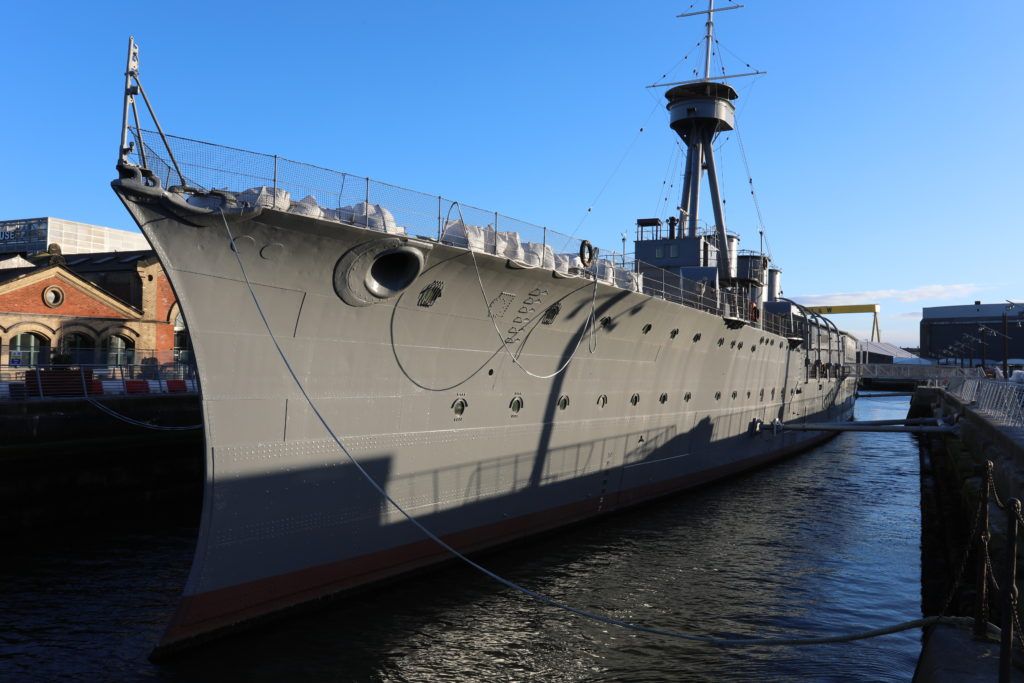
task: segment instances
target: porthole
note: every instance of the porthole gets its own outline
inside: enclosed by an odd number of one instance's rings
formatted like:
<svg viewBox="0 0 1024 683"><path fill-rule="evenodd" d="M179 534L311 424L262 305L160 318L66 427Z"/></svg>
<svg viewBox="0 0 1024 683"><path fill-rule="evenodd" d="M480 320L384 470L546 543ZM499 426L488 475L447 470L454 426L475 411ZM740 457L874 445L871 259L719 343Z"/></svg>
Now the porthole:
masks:
<svg viewBox="0 0 1024 683"><path fill-rule="evenodd" d="M649 323L648 323L644 325L642 329L642 333L646 335L647 334L651 331L652 327L653 326Z"/></svg>
<svg viewBox="0 0 1024 683"><path fill-rule="evenodd" d="M746 393L746 397L749 399L751 396L751 392L748 390Z"/></svg>
<svg viewBox="0 0 1024 683"><path fill-rule="evenodd" d="M741 340L737 345L737 349L742 349L744 345L744 344Z"/></svg>
<svg viewBox="0 0 1024 683"><path fill-rule="evenodd" d="M60 306L64 303L65 297L63 290L57 286L50 286L43 289L42 298L45 305L51 308L55 308Z"/></svg>
<svg viewBox="0 0 1024 683"><path fill-rule="evenodd" d="M695 343L699 341L702 337L702 334L698 332L699 333L695 333L692 339Z"/></svg>
<svg viewBox="0 0 1024 683"><path fill-rule="evenodd" d="M691 400L692 396L691 392L686 392L684 395L684 400L685 402L689 402Z"/></svg>
<svg viewBox="0 0 1024 683"><path fill-rule="evenodd" d="M736 348L737 344L736 340L732 340L730 344L731 349L732 348Z"/></svg>
<svg viewBox="0 0 1024 683"><path fill-rule="evenodd" d="M612 323L612 319L610 316L606 316L601 319L600 323L603 328L607 329L611 327Z"/></svg>
<svg viewBox="0 0 1024 683"><path fill-rule="evenodd" d="M679 328L676 328L670 331L670 339L674 339L678 336L679 332Z"/></svg>
<svg viewBox="0 0 1024 683"><path fill-rule="evenodd" d="M510 409L513 414L518 414L525 404L521 396L515 396L510 403Z"/></svg>
<svg viewBox="0 0 1024 683"><path fill-rule="evenodd" d="M715 400L720 400L721 398L721 392L719 391L715 393Z"/></svg>
<svg viewBox="0 0 1024 683"><path fill-rule="evenodd" d="M667 403L668 399L668 394L666 393L662 393L659 398L659 403L663 404Z"/></svg>
<svg viewBox="0 0 1024 683"><path fill-rule="evenodd" d="M461 417L465 411L468 406L468 402L463 398L457 398L453 403L451 407L456 417Z"/></svg>
<svg viewBox="0 0 1024 683"><path fill-rule="evenodd" d="M763 400L764 398L765 392L764 388L761 388L759 395L760 400Z"/></svg>
<svg viewBox="0 0 1024 683"><path fill-rule="evenodd" d="M558 398L557 404L560 410L564 410L568 408L570 401L569 397L567 395L563 395Z"/></svg>
<svg viewBox="0 0 1024 683"><path fill-rule="evenodd" d="M634 393L631 398L630 401L631 405L636 406L638 405L640 398L638 393Z"/></svg>
<svg viewBox="0 0 1024 683"><path fill-rule="evenodd" d="M718 346L721 347L723 346L725 341L724 337L720 337L717 343Z"/></svg>
<svg viewBox="0 0 1024 683"><path fill-rule="evenodd" d="M731 398L735 400L737 398L738 394L738 392L737 391L733 391L731 395Z"/></svg>
<svg viewBox="0 0 1024 683"><path fill-rule="evenodd" d="M607 405L608 399L607 395L603 394L597 398L597 404L599 408L603 408Z"/></svg>

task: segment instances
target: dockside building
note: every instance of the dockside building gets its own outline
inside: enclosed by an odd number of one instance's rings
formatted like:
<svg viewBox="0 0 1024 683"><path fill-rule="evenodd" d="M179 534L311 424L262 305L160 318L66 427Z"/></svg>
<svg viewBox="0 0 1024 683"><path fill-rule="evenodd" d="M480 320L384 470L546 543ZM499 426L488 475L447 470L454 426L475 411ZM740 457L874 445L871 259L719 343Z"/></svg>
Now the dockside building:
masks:
<svg viewBox="0 0 1024 683"><path fill-rule="evenodd" d="M47 364L59 353L63 362L106 365L163 364L188 360L189 344L184 322L169 282L144 237L138 233L52 218L0 221L0 366L29 367Z"/></svg>
<svg viewBox="0 0 1024 683"><path fill-rule="evenodd" d="M1024 304L1011 302L984 304L976 300L973 305L948 306L923 308L920 326L920 345L922 357L957 362L969 365L980 365L983 358L986 365L996 365L1002 363L1005 354L1010 365L1024 365Z"/></svg>

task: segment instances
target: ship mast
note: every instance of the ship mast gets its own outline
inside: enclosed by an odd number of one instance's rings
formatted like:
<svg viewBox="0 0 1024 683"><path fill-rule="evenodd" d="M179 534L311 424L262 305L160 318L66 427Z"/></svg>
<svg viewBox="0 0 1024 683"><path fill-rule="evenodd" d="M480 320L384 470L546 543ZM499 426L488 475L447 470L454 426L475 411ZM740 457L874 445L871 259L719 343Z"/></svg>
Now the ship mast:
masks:
<svg viewBox="0 0 1024 683"><path fill-rule="evenodd" d="M671 126L687 146L682 193L679 209L679 223L686 226L687 237L696 238L699 223L701 183L706 170L716 229L720 280L729 281L736 279L734 246L729 243L718 179L713 144L719 132L734 129L735 109L733 102L738 96L732 87L719 81L764 73L759 71L741 74L711 76L714 35L714 16L718 12L740 9L743 5L732 5L715 9L713 0L708 0L708 9L677 14L677 18L706 15L704 78L694 80L654 84L648 87L671 87L666 93Z"/></svg>

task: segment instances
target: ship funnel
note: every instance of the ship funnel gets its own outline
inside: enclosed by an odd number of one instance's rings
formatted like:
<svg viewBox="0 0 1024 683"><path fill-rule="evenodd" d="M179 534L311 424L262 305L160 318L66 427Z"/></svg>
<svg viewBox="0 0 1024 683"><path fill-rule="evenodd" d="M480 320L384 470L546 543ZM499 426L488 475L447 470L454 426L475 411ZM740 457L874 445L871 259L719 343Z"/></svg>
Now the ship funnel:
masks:
<svg viewBox="0 0 1024 683"><path fill-rule="evenodd" d="M768 301L778 301L781 295L781 269L777 268L770 268L768 272Z"/></svg>

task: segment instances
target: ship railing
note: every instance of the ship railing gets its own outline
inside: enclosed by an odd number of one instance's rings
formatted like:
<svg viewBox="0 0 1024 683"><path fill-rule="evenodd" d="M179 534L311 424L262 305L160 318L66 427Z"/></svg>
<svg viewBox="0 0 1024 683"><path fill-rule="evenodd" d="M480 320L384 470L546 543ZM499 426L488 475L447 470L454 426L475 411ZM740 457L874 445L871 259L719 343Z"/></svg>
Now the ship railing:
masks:
<svg viewBox="0 0 1024 683"><path fill-rule="evenodd" d="M106 396L135 396L193 394L199 392L194 364L185 363L111 365L107 364L41 364L29 366L5 364L0 365L0 401L20 401L42 399L100 398Z"/></svg>
<svg viewBox="0 0 1024 683"><path fill-rule="evenodd" d="M712 313L756 323L756 313L736 294L717 290L717 283L695 282L651 264L627 259L622 249L600 249L590 270L583 268L579 258L583 236L565 233L441 196L427 194L364 177L298 162L283 157L166 135L178 167L165 161L166 149L157 132L132 130L135 141L131 161L147 169L167 190L183 192L189 202L199 206L220 206L221 198L207 194L215 190L227 191L239 202L355 225L392 234L407 234L506 258L527 267L545 267L568 276L595 277L601 282Z"/></svg>
<svg viewBox="0 0 1024 683"><path fill-rule="evenodd" d="M670 239L670 226L666 223L661 224L647 225L640 225L636 227L636 237L637 241L641 241ZM714 234L715 230L714 226L709 226L706 221L699 220L697 230L698 236L705 236L710 234ZM677 224L675 230L675 238L682 238L688 234L686 224Z"/></svg>

